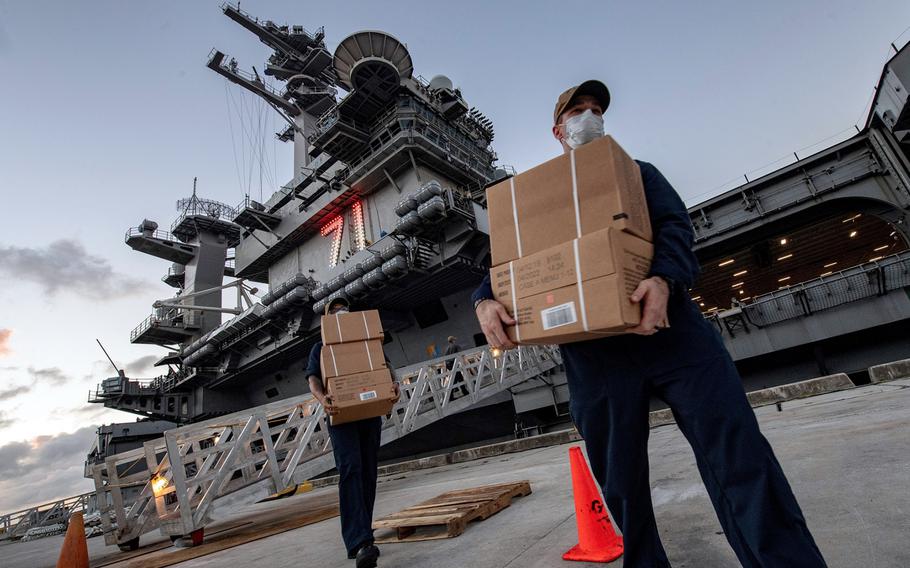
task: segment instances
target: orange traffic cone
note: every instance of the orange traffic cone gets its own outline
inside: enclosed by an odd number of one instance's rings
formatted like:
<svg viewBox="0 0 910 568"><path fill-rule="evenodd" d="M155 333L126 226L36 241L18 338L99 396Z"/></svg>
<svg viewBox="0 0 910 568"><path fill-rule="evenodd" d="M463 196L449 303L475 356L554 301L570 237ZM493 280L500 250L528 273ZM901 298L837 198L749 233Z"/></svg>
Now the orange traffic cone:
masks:
<svg viewBox="0 0 910 568"><path fill-rule="evenodd" d="M57 568L89 568L89 564L83 517L83 512L76 512L71 515L63 544L57 564Z"/></svg>
<svg viewBox="0 0 910 568"><path fill-rule="evenodd" d="M622 538L614 531L610 518L580 448L576 446L569 449L579 543L563 555L564 560L595 562L610 562L620 557L623 552Z"/></svg>

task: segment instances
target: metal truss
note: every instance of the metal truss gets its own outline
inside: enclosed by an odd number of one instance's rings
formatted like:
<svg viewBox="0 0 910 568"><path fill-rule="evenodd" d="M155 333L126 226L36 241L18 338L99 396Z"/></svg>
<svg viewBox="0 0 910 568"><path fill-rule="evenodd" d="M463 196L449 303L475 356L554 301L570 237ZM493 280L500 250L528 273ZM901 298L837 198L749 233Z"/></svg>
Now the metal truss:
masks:
<svg viewBox="0 0 910 568"><path fill-rule="evenodd" d="M23 537L29 529L65 521L73 512L82 511L87 515L94 512L98 509L94 491L25 509L0 516L0 540L13 540Z"/></svg>
<svg viewBox="0 0 910 568"><path fill-rule="evenodd" d="M203 527L210 521L214 500L254 484L267 483L269 491L276 492L331 469L334 465L323 408L308 394L168 431L162 438L148 442L142 448L114 456L92 468L97 492L103 499L102 520L106 542L128 548L138 546L138 537L159 527L164 535L187 535ZM416 430L458 412L526 380L547 373L562 363L556 346L527 346L495 355L486 346L396 370L401 388L401 398L383 424L381 444L387 444ZM138 495L129 496L126 491L140 489Z"/></svg>

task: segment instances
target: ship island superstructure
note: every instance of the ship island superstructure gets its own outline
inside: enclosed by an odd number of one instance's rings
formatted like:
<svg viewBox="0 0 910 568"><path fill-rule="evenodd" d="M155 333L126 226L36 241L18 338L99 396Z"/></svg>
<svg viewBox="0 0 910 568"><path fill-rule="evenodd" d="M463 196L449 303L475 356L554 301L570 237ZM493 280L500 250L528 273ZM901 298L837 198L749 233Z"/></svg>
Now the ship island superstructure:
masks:
<svg viewBox="0 0 910 568"><path fill-rule="evenodd" d="M386 334L385 352L395 368L442 356L447 335L457 335L465 348L485 344L470 306L470 293L483 276L489 259L484 186L511 173L509 168L495 166L492 122L468 103L450 79L439 74L428 81L414 74L413 62L405 44L385 32L361 31L342 40L332 55L326 47L324 29L312 31L256 19L233 5L224 5L224 13L274 51L262 71L283 89L267 84L255 69L249 74L232 57L213 49L206 66L231 82L264 99L288 124L276 137L294 146L294 177L262 203L247 198L235 207L194 195L177 203L178 216L167 232L148 219L126 233L129 247L172 263L162 280L176 289L173 297L155 301L154 312L131 331L131 343L159 345L168 350L157 363L169 371L150 381L119 376L104 380L89 400L155 420L187 424L308 392L303 372L306 356L319 335L318 316L331 298L346 297L361 306L380 309ZM236 290L237 305L221 305L225 290ZM104 458L96 447L89 461ZM267 287L261 299L254 294Z"/></svg>

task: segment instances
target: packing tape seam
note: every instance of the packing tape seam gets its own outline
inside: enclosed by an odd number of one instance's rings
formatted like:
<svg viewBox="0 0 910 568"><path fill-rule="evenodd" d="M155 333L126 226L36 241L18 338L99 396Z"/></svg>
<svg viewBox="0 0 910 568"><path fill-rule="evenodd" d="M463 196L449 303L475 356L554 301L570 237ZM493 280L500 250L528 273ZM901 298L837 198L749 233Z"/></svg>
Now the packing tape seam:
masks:
<svg viewBox="0 0 910 568"><path fill-rule="evenodd" d="M343 343L344 342L340 322L340 314L336 313L336 325L338 329L339 341Z"/></svg>
<svg viewBox="0 0 910 568"><path fill-rule="evenodd" d="M581 317L583 329L586 333L589 329L586 314L586 306L585 302L582 277L579 254L579 239L573 239L573 245L574 261L575 265L577 284L579 295L579 306L581 313Z"/></svg>
<svg viewBox="0 0 910 568"><path fill-rule="evenodd" d="M335 357L334 350L332 345L328 345L332 359L334 372L335 376L338 376L338 372L337 363Z"/></svg>
<svg viewBox="0 0 910 568"><path fill-rule="evenodd" d="M371 351L369 343L366 343L366 349L368 357L369 366L371 371L375 370L373 366L373 362L371 354Z"/></svg>
<svg viewBox="0 0 910 568"><path fill-rule="evenodd" d="M515 320L516 339L519 343L521 341L520 326L518 318L518 299L516 293L514 270L514 261L510 261L509 264L511 291L513 309L513 316Z"/></svg>
<svg viewBox="0 0 910 568"><path fill-rule="evenodd" d="M522 246L520 233L516 198L515 191L514 176L510 180L510 190L511 194L513 218L515 229L518 257L520 258L523 256L522 251Z"/></svg>
<svg viewBox="0 0 910 568"><path fill-rule="evenodd" d="M575 151L574 149L570 151L570 158L572 182L573 197L575 217L577 234L577 238L581 238L582 234L580 215L580 210L578 192L575 155Z"/></svg>
<svg viewBox="0 0 910 568"><path fill-rule="evenodd" d="M365 313L367 313L365 311L361 312L364 325L365 335L365 337L370 337L369 329Z"/></svg>

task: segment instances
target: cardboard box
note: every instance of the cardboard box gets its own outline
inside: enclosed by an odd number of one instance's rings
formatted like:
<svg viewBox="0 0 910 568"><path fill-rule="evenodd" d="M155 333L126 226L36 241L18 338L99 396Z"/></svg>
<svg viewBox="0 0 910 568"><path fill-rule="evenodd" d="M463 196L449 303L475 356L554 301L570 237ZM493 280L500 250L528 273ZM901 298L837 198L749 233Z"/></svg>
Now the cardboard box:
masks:
<svg viewBox="0 0 910 568"><path fill-rule="evenodd" d="M394 405L395 396L391 372L387 369L373 371L331 378L327 382L327 394L331 396L331 401L338 408L339 413L331 417L330 424L336 425L374 417L387 415Z"/></svg>
<svg viewBox="0 0 910 568"><path fill-rule="evenodd" d="M378 310L373 310L360 311L323 316L321 320L321 326L322 340L325 345L385 338Z"/></svg>
<svg viewBox="0 0 910 568"><path fill-rule="evenodd" d="M612 227L651 241L652 235L647 206L639 167L610 136L606 136L582 146L570 153L553 159L487 189L487 198L491 237L492 266L496 266L549 248L596 231Z"/></svg>
<svg viewBox="0 0 910 568"><path fill-rule="evenodd" d="M491 269L491 282L495 299L503 304L518 321L517 325L507 327L508 336L516 343L527 344L564 343L623 333L625 329L640 323L640 306L630 302L629 297L647 275L654 249L649 242L622 231L612 228L599 231Z"/></svg>
<svg viewBox="0 0 910 568"><path fill-rule="evenodd" d="M376 339L349 343L323 345L320 355L320 363L324 382L333 377L386 369L385 359L381 340Z"/></svg>

